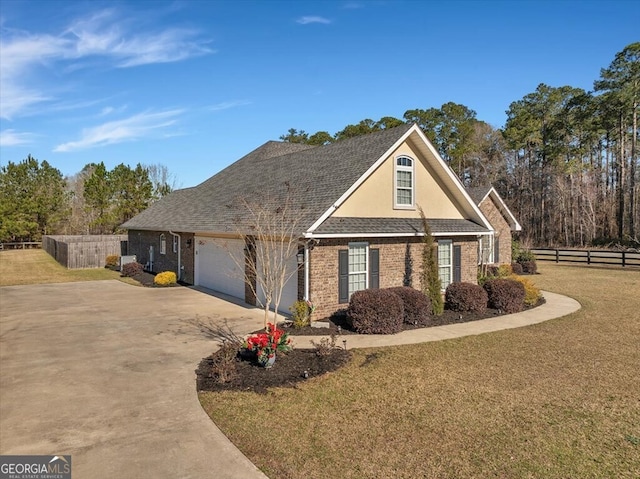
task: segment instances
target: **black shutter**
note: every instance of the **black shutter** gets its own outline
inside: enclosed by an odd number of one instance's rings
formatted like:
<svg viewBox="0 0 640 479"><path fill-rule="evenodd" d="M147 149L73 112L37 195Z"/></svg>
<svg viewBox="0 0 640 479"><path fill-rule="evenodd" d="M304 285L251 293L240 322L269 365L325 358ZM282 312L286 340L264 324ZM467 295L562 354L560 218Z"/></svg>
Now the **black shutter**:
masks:
<svg viewBox="0 0 640 479"><path fill-rule="evenodd" d="M499 253L499 238L495 237L494 240L494 263L498 263L500 262Z"/></svg>
<svg viewBox="0 0 640 479"><path fill-rule="evenodd" d="M379 249L369 249L369 289L379 289Z"/></svg>
<svg viewBox="0 0 640 479"><path fill-rule="evenodd" d="M461 245L453 245L453 282L461 282Z"/></svg>
<svg viewBox="0 0 640 479"><path fill-rule="evenodd" d="M339 303L347 303L349 300L349 292L348 290L349 282L348 271L349 273L348 256L348 250L338 250L339 259Z"/></svg>

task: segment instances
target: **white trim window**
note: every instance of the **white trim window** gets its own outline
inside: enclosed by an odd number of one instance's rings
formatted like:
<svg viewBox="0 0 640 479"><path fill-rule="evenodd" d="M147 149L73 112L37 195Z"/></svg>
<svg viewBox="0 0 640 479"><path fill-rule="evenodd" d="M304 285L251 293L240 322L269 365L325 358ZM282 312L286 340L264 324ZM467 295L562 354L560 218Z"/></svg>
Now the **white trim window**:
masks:
<svg viewBox="0 0 640 479"><path fill-rule="evenodd" d="M494 234L489 235L481 236L479 242L479 264L494 264Z"/></svg>
<svg viewBox="0 0 640 479"><path fill-rule="evenodd" d="M453 283L453 245L452 240L440 240L437 242L438 248L438 271L442 290L445 290L449 284Z"/></svg>
<svg viewBox="0 0 640 479"><path fill-rule="evenodd" d="M166 253L166 238L164 233L160 234L160 253L161 255L165 255Z"/></svg>
<svg viewBox="0 0 640 479"><path fill-rule="evenodd" d="M415 186L414 160L407 156L400 156L395 159L394 178L394 207L401 209L414 209Z"/></svg>
<svg viewBox="0 0 640 479"><path fill-rule="evenodd" d="M369 288L368 287L368 243L349 243L348 262L348 291L349 297L355 292Z"/></svg>

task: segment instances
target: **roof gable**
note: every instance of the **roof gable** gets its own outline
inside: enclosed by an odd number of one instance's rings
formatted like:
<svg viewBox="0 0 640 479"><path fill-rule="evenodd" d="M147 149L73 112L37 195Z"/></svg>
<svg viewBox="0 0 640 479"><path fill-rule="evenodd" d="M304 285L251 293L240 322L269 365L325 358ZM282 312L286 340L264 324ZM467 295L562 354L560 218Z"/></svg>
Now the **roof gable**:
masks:
<svg viewBox="0 0 640 479"><path fill-rule="evenodd" d="M466 189L469 195L479 207L486 199L490 198L494 203L509 225L512 231L521 231L522 227L516 219L502 198L493 186L485 186L481 187L471 187Z"/></svg>
<svg viewBox="0 0 640 479"><path fill-rule="evenodd" d="M471 199L459 179L447 165L417 125L413 124L368 168L366 172L351 185L330 208L325 211L311 227L306 236L312 236L314 231L325 221L333 215L357 189L361 187L398 148L405 142L410 143L413 149L426 165L441 188L457 206L463 217L488 229L492 227L476 205ZM414 216L419 217L417 209Z"/></svg>

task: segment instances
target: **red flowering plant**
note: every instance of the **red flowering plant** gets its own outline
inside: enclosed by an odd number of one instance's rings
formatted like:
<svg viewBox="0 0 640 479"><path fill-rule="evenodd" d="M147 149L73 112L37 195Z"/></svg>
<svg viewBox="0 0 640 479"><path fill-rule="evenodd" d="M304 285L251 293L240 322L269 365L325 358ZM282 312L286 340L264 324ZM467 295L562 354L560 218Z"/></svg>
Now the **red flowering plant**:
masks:
<svg viewBox="0 0 640 479"><path fill-rule="evenodd" d="M280 329L271 323L267 323L267 327L266 332L254 334L248 337L243 344L244 349L253 353L260 364L265 364L270 359L276 355L276 352L287 352L292 349L291 340L288 333Z"/></svg>

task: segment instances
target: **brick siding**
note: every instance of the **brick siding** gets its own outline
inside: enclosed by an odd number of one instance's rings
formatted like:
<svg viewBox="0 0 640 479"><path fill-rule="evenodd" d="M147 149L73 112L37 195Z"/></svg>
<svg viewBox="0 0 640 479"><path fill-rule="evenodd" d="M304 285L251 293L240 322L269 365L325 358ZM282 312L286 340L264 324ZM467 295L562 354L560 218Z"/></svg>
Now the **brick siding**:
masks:
<svg viewBox="0 0 640 479"><path fill-rule="evenodd" d="M173 236L167 231L151 231L131 230L128 232L129 246L128 250L130 255L136 255L137 261L146 266L149 262L149 247L153 245L154 255L154 261L150 270L154 273L166 271L172 271L178 273L178 254L173 252ZM180 243L180 248L182 268L182 282L189 284L194 284L194 235L191 233L179 233L181 238ZM166 254L160 254L160 235L164 233L166 241Z"/></svg>
<svg viewBox="0 0 640 479"><path fill-rule="evenodd" d="M406 285L421 290L420 277L422 266L422 241L420 237L412 238L354 238L349 240L343 239L322 239L319 244L310 251L310 297L316 306L316 319L324 319L348 304L339 303L338 292L338 250L347 249L349 242L368 242L370 248L377 248L380 252L380 278L380 288ZM478 248L477 237L453 237L453 245L461 245L461 280L466 282L477 283L477 274Z"/></svg>
<svg viewBox="0 0 640 479"><path fill-rule="evenodd" d="M499 238L499 259L498 263L511 263L511 244L512 234L510 226L490 196L481 203L479 207L481 211L486 217L496 232L496 237Z"/></svg>

